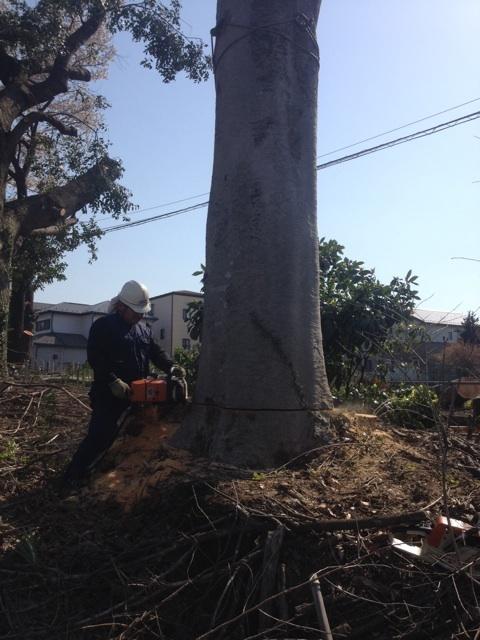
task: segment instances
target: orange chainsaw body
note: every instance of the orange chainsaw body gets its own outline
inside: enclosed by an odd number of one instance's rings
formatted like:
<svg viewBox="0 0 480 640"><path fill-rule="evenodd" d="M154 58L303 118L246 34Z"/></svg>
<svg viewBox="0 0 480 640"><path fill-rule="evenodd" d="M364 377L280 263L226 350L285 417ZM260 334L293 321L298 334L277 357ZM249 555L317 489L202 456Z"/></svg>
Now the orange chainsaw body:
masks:
<svg viewBox="0 0 480 640"><path fill-rule="evenodd" d="M131 385L132 393L130 399L132 403L161 403L167 401L167 383L165 380L149 379L140 379L132 382Z"/></svg>

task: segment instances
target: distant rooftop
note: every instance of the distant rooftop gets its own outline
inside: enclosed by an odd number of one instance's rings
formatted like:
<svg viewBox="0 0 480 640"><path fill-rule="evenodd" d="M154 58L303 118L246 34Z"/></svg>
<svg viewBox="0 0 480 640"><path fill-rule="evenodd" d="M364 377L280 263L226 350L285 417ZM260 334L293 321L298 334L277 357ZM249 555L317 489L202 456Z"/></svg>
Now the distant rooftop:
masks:
<svg viewBox="0 0 480 640"><path fill-rule="evenodd" d="M34 301L34 311L40 312L51 311L62 313L66 313L79 315L91 313L97 313L104 314L108 313L108 309L110 301L106 300L92 305L82 303L70 302L63 302L55 304L39 302ZM155 299L166 296L175 295L197 297L204 298L202 293L186 290L176 290L164 294L160 294L155 296L151 296L151 299Z"/></svg>
<svg viewBox="0 0 480 640"><path fill-rule="evenodd" d="M413 312L413 316L420 321L431 324L455 326L461 326L466 316L466 314L455 312L449 312L432 310L422 309L415 309Z"/></svg>
<svg viewBox="0 0 480 640"><path fill-rule="evenodd" d="M164 294L160 294L155 296L151 296L151 299L154 299L167 296L174 295L190 296L197 297L203 297L202 293L186 290L175 290L177 291L172 291Z"/></svg>
<svg viewBox="0 0 480 640"><path fill-rule="evenodd" d="M58 346L62 347L79 348L84 349L87 345L87 340L83 335L67 333L57 333L51 333L38 336L35 340L35 344L39 345Z"/></svg>
<svg viewBox="0 0 480 640"><path fill-rule="evenodd" d="M109 301L105 301L92 305L70 302L64 302L56 304L40 303L34 302L34 310L39 312L52 311L79 315L91 313L108 313Z"/></svg>

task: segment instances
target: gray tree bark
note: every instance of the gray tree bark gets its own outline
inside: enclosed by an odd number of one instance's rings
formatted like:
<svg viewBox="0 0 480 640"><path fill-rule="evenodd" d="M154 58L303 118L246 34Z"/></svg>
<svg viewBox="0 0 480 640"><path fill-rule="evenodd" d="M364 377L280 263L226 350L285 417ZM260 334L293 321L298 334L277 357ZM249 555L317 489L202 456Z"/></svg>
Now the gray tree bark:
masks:
<svg viewBox="0 0 480 640"><path fill-rule="evenodd" d="M224 462L256 468L280 464L327 439L331 398L325 373L320 322L316 206L316 118L319 57L315 31L321 0L219 0L215 33L216 122L214 164L208 214L204 322L199 374L192 410L172 442Z"/></svg>

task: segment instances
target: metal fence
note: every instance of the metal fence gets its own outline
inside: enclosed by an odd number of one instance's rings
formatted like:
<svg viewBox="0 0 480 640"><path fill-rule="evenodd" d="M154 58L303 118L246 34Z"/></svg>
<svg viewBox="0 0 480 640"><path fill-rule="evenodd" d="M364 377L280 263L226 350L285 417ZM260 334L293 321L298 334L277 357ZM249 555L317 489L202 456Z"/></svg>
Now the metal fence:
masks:
<svg viewBox="0 0 480 640"><path fill-rule="evenodd" d="M90 383L93 379L93 372L88 363L81 364L77 363L62 363L54 361L46 361L37 362L32 360L22 364L9 364L8 369L9 375L14 379L25 381L31 381L38 378L55 380L57 382L62 382Z"/></svg>

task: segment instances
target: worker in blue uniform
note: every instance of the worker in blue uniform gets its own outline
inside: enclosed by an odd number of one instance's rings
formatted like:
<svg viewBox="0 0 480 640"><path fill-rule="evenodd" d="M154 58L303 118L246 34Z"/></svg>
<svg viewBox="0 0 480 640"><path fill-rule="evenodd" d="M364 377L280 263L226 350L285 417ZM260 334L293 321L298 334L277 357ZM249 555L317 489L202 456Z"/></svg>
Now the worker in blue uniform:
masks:
<svg viewBox="0 0 480 640"><path fill-rule="evenodd" d="M150 309L149 295L145 286L133 280L125 283L117 296L111 300L110 307L111 313L100 318L92 324L87 342L87 359L93 370L94 378L89 395L91 403L92 412L87 435L80 445L64 474L64 485L67 489L79 487L95 464L112 444L119 432L123 415L130 405L129 397L131 392L130 384L133 380L145 378L149 375L149 361L166 373L181 379L186 375L183 368L173 363L154 340L150 327L139 322Z"/></svg>

